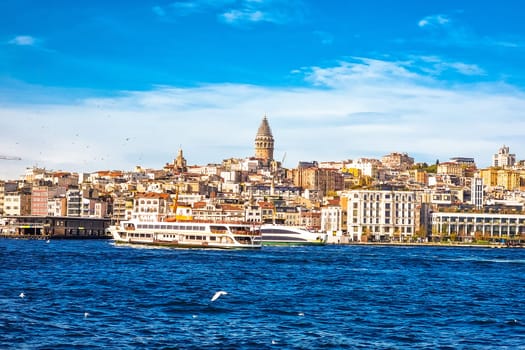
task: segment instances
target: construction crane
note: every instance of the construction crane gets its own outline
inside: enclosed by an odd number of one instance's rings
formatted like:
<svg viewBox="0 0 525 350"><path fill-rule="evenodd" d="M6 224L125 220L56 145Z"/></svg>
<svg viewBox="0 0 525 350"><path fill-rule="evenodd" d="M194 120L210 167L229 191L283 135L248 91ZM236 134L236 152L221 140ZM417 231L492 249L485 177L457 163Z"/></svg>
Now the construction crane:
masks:
<svg viewBox="0 0 525 350"><path fill-rule="evenodd" d="M12 156L0 155L0 159L5 160L22 160L22 158L14 156Z"/></svg>

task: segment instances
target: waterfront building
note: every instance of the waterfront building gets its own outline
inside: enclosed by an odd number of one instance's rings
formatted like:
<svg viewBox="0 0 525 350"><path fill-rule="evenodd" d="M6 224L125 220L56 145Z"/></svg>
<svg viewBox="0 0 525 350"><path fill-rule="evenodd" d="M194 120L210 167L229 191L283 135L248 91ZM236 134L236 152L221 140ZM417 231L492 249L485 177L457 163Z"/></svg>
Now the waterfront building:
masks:
<svg viewBox="0 0 525 350"><path fill-rule="evenodd" d="M293 226L300 226L300 209L295 206L278 206L275 210L275 223Z"/></svg>
<svg viewBox="0 0 525 350"><path fill-rule="evenodd" d="M345 193L348 198L347 211L347 220L348 234L353 241L371 240L376 241L388 241L393 240L404 241L410 239L414 234L417 226L415 221L416 199L415 192L408 191L356 190L352 190Z"/></svg>
<svg viewBox="0 0 525 350"><path fill-rule="evenodd" d="M432 215L432 235L434 240L441 239L448 237L452 239L456 236L462 241L471 241L472 239L489 238L512 238L525 237L525 215L517 214L484 213L444 212L434 212Z"/></svg>
<svg viewBox="0 0 525 350"><path fill-rule="evenodd" d="M50 216L67 216L67 202L66 198L64 193L64 195L55 197L53 198L49 198L47 204L47 215Z"/></svg>
<svg viewBox="0 0 525 350"><path fill-rule="evenodd" d="M19 191L15 192L6 192L4 198L4 216L11 216L30 215L31 209L31 194L24 191Z"/></svg>
<svg viewBox="0 0 525 350"><path fill-rule="evenodd" d="M510 150L508 146L503 145L498 151L499 152L493 155L492 164L493 167L499 167L503 168L510 167L514 166L516 161L516 155L514 154L510 154Z"/></svg>
<svg viewBox="0 0 525 350"><path fill-rule="evenodd" d="M137 193L134 199L134 202L132 215L132 219L137 219L141 221L147 221L151 222L156 221L162 221L167 215L169 210L170 202L170 198L169 194L165 193Z"/></svg>
<svg viewBox="0 0 525 350"><path fill-rule="evenodd" d="M195 203L192 208L193 218L197 220L220 222L245 222L245 211L244 206L240 204L218 203L214 200L209 200Z"/></svg>
<svg viewBox="0 0 525 350"><path fill-rule="evenodd" d="M40 216L44 216L48 215L48 208L49 190L47 186L33 186L31 193L31 215Z"/></svg>
<svg viewBox="0 0 525 350"><path fill-rule="evenodd" d="M263 208L259 205L246 205L245 208L245 220L246 222L255 223L262 223L263 221L262 216L263 218Z"/></svg>
<svg viewBox="0 0 525 350"><path fill-rule="evenodd" d="M71 188L66 191L67 209L66 214L67 212L67 216L72 217L79 217L81 216L82 208L82 196L80 190L77 188Z"/></svg>
<svg viewBox="0 0 525 350"><path fill-rule="evenodd" d="M265 115L258 129L255 139L255 157L262 160L265 166L269 166L273 160L274 152L274 139L267 119L266 115Z"/></svg>
<svg viewBox="0 0 525 350"><path fill-rule="evenodd" d="M107 203L99 199L89 198L82 198L81 206L81 217L90 217L103 218L108 216L108 207Z"/></svg>
<svg viewBox="0 0 525 350"><path fill-rule="evenodd" d="M118 197L113 200L112 213L112 219L117 222L131 219L133 210L133 198Z"/></svg>
<svg viewBox="0 0 525 350"><path fill-rule="evenodd" d="M110 237L106 230L109 226L110 220L106 218L84 218L56 216L42 216L18 215L16 216L6 216L6 220L7 224L0 228L0 232L4 237L23 238L58 238L62 239L66 238L83 239L108 239Z"/></svg>
<svg viewBox="0 0 525 350"><path fill-rule="evenodd" d="M328 243L340 243L340 238L342 234L343 214L343 210L340 204L340 199L338 198L331 201L328 205L321 207L321 231L328 233Z"/></svg>

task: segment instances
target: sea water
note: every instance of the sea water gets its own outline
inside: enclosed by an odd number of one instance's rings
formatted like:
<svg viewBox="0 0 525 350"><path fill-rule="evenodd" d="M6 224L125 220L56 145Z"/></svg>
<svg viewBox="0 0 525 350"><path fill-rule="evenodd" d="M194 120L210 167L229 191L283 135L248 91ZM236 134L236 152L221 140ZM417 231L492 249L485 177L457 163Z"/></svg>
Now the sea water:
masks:
<svg viewBox="0 0 525 350"><path fill-rule="evenodd" d="M11 349L269 349L470 349L525 348L525 249L511 249L369 246L267 247L257 251L148 248L116 246L110 241L65 240L61 241L9 240L0 240L0 348ZM216 301L210 300L217 291L226 291Z"/></svg>

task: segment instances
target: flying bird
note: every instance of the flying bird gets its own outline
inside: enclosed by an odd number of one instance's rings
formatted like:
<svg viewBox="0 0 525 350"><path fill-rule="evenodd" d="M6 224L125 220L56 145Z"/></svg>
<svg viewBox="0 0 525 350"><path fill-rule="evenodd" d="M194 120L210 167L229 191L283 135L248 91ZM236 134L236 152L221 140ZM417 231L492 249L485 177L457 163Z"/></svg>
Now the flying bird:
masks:
<svg viewBox="0 0 525 350"><path fill-rule="evenodd" d="M20 299L21 298L24 298L25 296L25 295L23 292L19 294Z"/></svg>
<svg viewBox="0 0 525 350"><path fill-rule="evenodd" d="M228 294L227 292L223 291L219 291L215 293L211 299L211 302L213 302L219 298L220 296Z"/></svg>

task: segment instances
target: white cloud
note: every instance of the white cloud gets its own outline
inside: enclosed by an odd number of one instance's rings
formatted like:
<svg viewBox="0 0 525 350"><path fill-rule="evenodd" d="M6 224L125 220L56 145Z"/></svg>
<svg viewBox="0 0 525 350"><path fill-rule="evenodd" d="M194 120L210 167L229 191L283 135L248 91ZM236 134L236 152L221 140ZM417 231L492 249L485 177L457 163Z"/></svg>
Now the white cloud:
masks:
<svg viewBox="0 0 525 350"><path fill-rule="evenodd" d="M520 152L525 146L520 130L525 128L522 112L525 108L525 94L517 89L497 83L447 86L438 79L419 73L413 59L398 62L361 58L348 62L340 62L337 66L305 68L300 71L313 86L302 88L282 88L235 84L212 84L189 88L160 86L150 91L123 92L117 97L93 97L66 104L39 104L3 103L0 107L0 148L4 154L23 157L23 161L1 161L0 178L14 178L22 174L26 166L38 165L57 170L92 171L103 169L131 170L136 165L160 168L175 157L180 144L189 164L204 164L232 157L252 156L254 137L263 115L267 113L275 139L275 157L279 159L287 152L286 166L293 167L301 160L333 160L363 157L378 157L394 151L407 152L420 161L445 160L454 156L474 157L480 166L489 166L491 157L503 143L509 145L518 158L525 158ZM26 88L24 94L32 96L33 90Z"/></svg>
<svg viewBox="0 0 525 350"><path fill-rule="evenodd" d="M21 35L15 37L9 41L9 44L17 45L22 46L32 46L36 44L36 40L34 37L25 35Z"/></svg>
<svg viewBox="0 0 525 350"><path fill-rule="evenodd" d="M246 22L258 22L267 20L265 15L263 12L256 10L249 10L245 9L243 10L231 10L226 12L221 15L225 22L229 23Z"/></svg>
<svg viewBox="0 0 525 350"><path fill-rule="evenodd" d="M445 15L441 14L437 14L437 15L426 16L418 22L419 27L437 26L441 26L446 24L450 22L451 21L449 17Z"/></svg>

